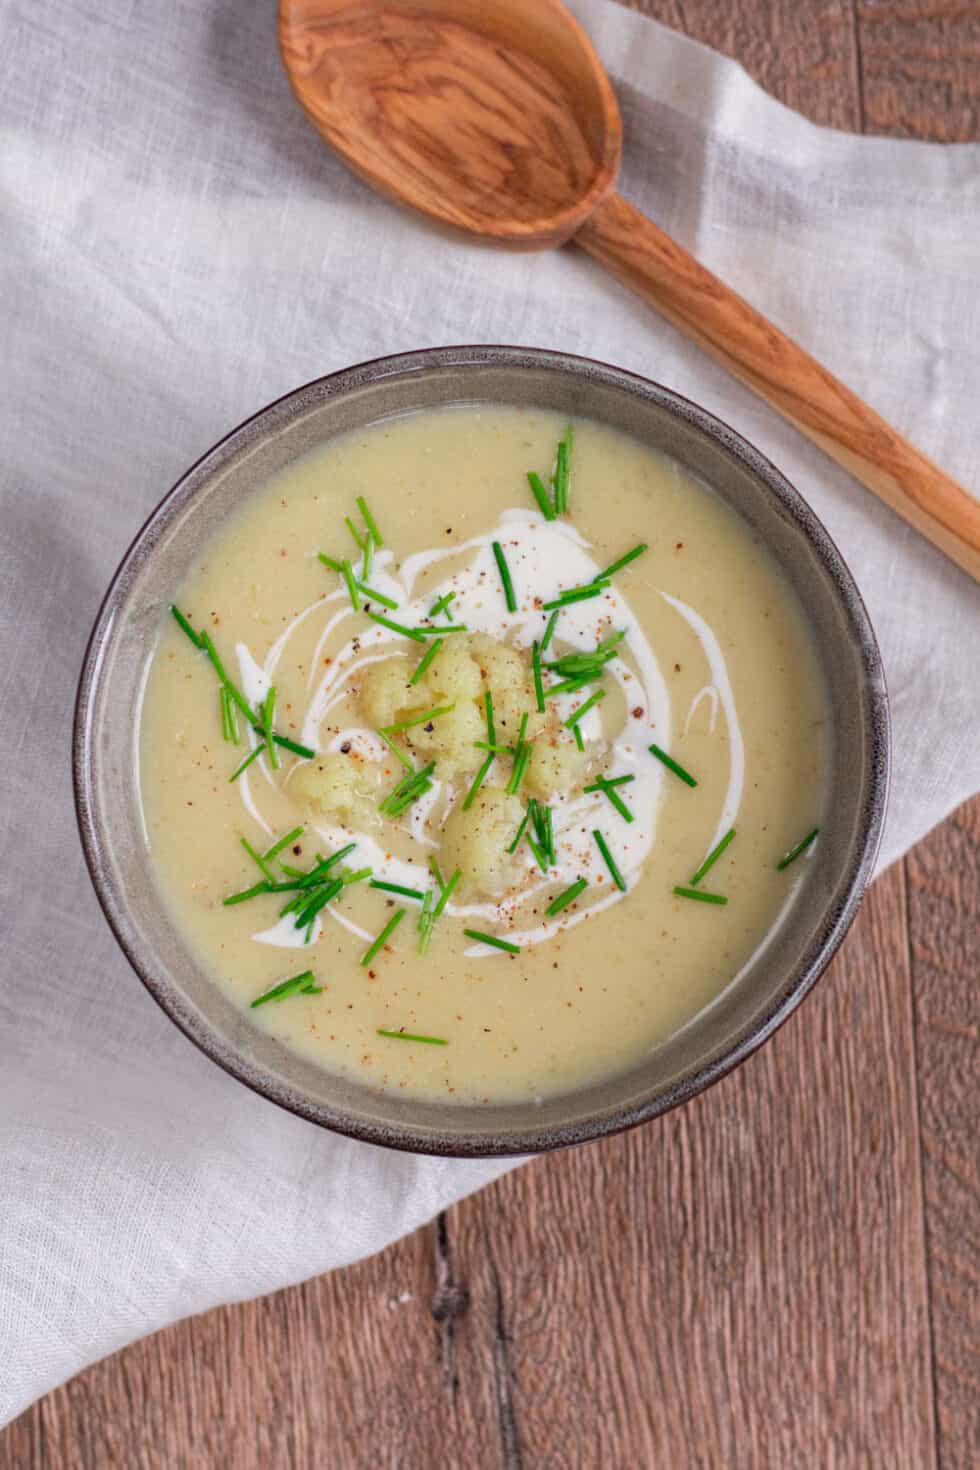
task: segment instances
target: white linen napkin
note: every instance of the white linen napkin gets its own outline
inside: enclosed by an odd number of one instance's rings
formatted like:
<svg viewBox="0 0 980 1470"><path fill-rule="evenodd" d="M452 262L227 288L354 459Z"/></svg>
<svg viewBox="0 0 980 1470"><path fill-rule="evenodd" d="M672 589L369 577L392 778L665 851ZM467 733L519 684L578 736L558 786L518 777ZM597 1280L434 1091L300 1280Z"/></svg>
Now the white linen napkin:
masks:
<svg viewBox="0 0 980 1470"><path fill-rule="evenodd" d="M328 370L391 351L466 341L532 344L596 356L661 380L726 418L782 466L823 517L855 571L882 644L895 718L895 774L883 860L891 861L980 784L977 671L980 600L970 582L767 409L575 250L518 256L445 235L375 197L333 157L300 114L279 68L272 1L172 0L167 4L54 0L31 10L0 0L4 62L0 104L0 610L0 807L4 831L0 904L0 1424L88 1362L185 1314L274 1289L376 1251L509 1166L410 1158L343 1140L288 1115L229 1079L174 1030L131 974L98 912L76 840L67 767L72 700L86 635L108 577L137 526L179 473L228 428L274 397ZM815 128L763 94L733 62L601 0L573 0L612 74L627 124L622 190L969 486L978 484L980 148L859 139Z"/></svg>

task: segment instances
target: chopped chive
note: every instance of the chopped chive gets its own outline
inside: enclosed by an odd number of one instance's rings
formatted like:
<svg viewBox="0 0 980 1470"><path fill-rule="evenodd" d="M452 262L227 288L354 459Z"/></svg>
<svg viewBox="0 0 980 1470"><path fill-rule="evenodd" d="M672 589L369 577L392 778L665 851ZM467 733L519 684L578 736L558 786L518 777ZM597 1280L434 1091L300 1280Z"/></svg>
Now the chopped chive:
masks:
<svg viewBox="0 0 980 1470"><path fill-rule="evenodd" d="M488 689L485 693L484 698L487 733L487 741L492 747L495 743L495 731L493 701L492 692Z"/></svg>
<svg viewBox="0 0 980 1470"><path fill-rule="evenodd" d="M357 586L350 561L346 558L341 561L341 574L346 585L352 607L355 612L360 611L361 605Z"/></svg>
<svg viewBox="0 0 980 1470"><path fill-rule="evenodd" d="M577 748L580 752L584 752L585 747L584 740L579 724L575 723L572 728L573 735Z"/></svg>
<svg viewBox="0 0 980 1470"><path fill-rule="evenodd" d="M776 864L776 869L781 872L806 851L818 835L820 828L815 826L807 835Z"/></svg>
<svg viewBox="0 0 980 1470"><path fill-rule="evenodd" d="M305 746L277 733L272 733L272 740L274 744L306 759L314 759L317 752ZM260 729L254 726L256 733L261 733Z"/></svg>
<svg viewBox="0 0 980 1470"><path fill-rule="evenodd" d="M516 758L518 748L506 745L492 744L486 741L472 741L474 748L489 751L496 755L504 755L512 758Z"/></svg>
<svg viewBox="0 0 980 1470"><path fill-rule="evenodd" d="M564 722L566 728L576 727L579 720L583 718L585 714L605 697L606 690L600 689L594 692Z"/></svg>
<svg viewBox="0 0 980 1470"><path fill-rule="evenodd" d="M171 604L170 611L175 620L197 649L204 649L205 646L203 636L194 629L188 620L175 605Z"/></svg>
<svg viewBox="0 0 980 1470"><path fill-rule="evenodd" d="M303 835L304 830L303 826L297 826L271 846L263 855L263 859L266 863L278 855L278 854L297 840Z"/></svg>
<svg viewBox="0 0 980 1470"><path fill-rule="evenodd" d="M417 927L419 935L418 951L421 955L426 953L430 942L433 925L433 920L431 914L431 909L433 893L432 889L427 889L423 898L421 911L418 918Z"/></svg>
<svg viewBox="0 0 980 1470"><path fill-rule="evenodd" d="M647 543L640 543L600 573L598 578L606 579L610 577L644 553L648 548Z"/></svg>
<svg viewBox="0 0 980 1470"><path fill-rule="evenodd" d="M610 780L600 776L594 784L583 788L584 792L589 793L599 792L605 795L610 802L623 818L629 823L634 822L634 814L626 805L616 791L615 787L633 780L635 776L631 775Z"/></svg>
<svg viewBox="0 0 980 1470"><path fill-rule="evenodd" d="M553 813L550 805L543 808L537 807L536 810L543 810L544 821L543 828L545 840L542 844L553 866L556 860L553 827Z"/></svg>
<svg viewBox="0 0 980 1470"><path fill-rule="evenodd" d="M365 537L363 551L361 578L360 578L362 590L366 590L363 585L370 575L373 563L374 541L373 534L369 530ZM380 600L380 594L374 593L373 595Z"/></svg>
<svg viewBox="0 0 980 1470"><path fill-rule="evenodd" d="M516 850L520 842L528 823L530 816L530 805L524 815L519 825L512 843L508 846L507 852L512 855Z"/></svg>
<svg viewBox="0 0 980 1470"><path fill-rule="evenodd" d="M385 944L404 917L407 912L405 908L399 908L391 917L384 927L362 956L360 962L361 966L367 966Z"/></svg>
<svg viewBox="0 0 980 1470"><path fill-rule="evenodd" d="M735 829L731 828L708 854L690 881L691 887L696 887L710 869L724 852L735 836Z"/></svg>
<svg viewBox="0 0 980 1470"><path fill-rule="evenodd" d="M267 752L272 769L279 769L279 760L274 747L272 724L274 718L276 695L276 690L274 686L270 686L260 711Z"/></svg>
<svg viewBox="0 0 980 1470"><path fill-rule="evenodd" d="M555 509L560 515L568 512L568 498L570 471L570 457L572 446L572 426L569 425L565 436L558 444L556 454L556 465L553 480L555 496Z"/></svg>
<svg viewBox="0 0 980 1470"><path fill-rule="evenodd" d="M689 786L693 788L697 786L697 780L656 744L651 744L648 748L651 753L676 775Z"/></svg>
<svg viewBox="0 0 980 1470"><path fill-rule="evenodd" d="M366 613L370 619L394 632L418 642L424 642L424 633L417 629L411 629L381 615L370 611Z"/></svg>
<svg viewBox="0 0 980 1470"><path fill-rule="evenodd" d="M448 904L451 895L462 878L462 869L457 867L447 882L443 885L441 894L432 912L433 922L441 916Z"/></svg>
<svg viewBox="0 0 980 1470"><path fill-rule="evenodd" d="M476 774L462 805L464 811L469 810L495 759L494 753L488 753Z"/></svg>
<svg viewBox="0 0 980 1470"><path fill-rule="evenodd" d="M382 537L372 514L363 496L356 497L356 503L361 513L366 528L373 538L377 548L381 549L384 545Z"/></svg>
<svg viewBox="0 0 980 1470"><path fill-rule="evenodd" d="M339 574L342 572L342 566L340 562L330 557L325 553L319 552L317 555L318 559L329 569Z"/></svg>
<svg viewBox="0 0 980 1470"><path fill-rule="evenodd" d="M444 1046L449 1044L446 1039L431 1036L408 1033L403 1031L395 1031L378 1028L377 1034L383 1037L433 1045Z"/></svg>
<svg viewBox="0 0 980 1470"><path fill-rule="evenodd" d="M361 580L356 583L358 593L367 601L374 601L391 610L397 610L399 605L395 600L378 591Z"/></svg>
<svg viewBox="0 0 980 1470"><path fill-rule="evenodd" d="M407 754L402 751L389 736L384 729L378 729L376 732L388 747L405 769L414 774L415 768L413 763Z"/></svg>
<svg viewBox="0 0 980 1470"><path fill-rule="evenodd" d="M437 861L434 855L430 855L428 862L432 874L437 884L440 891L444 888L445 884Z"/></svg>
<svg viewBox="0 0 980 1470"><path fill-rule="evenodd" d="M241 837L240 842L242 846L259 868L267 882L275 882L274 873L268 867L264 858L248 841L245 837Z"/></svg>
<svg viewBox="0 0 980 1470"><path fill-rule="evenodd" d="M604 837L598 829L593 829L592 834L605 862L611 877L618 888L623 892L627 892L627 885L617 865L610 852Z"/></svg>
<svg viewBox="0 0 980 1470"><path fill-rule="evenodd" d="M269 1001L283 999L298 992L309 993L320 993L322 988L315 987L315 978L312 971L307 970L274 986L251 1002L251 1008L255 1008Z"/></svg>
<svg viewBox="0 0 980 1470"><path fill-rule="evenodd" d="M359 550L364 551L366 543L365 539L357 529L352 520L349 516L345 516L344 520L346 525L357 545Z"/></svg>
<svg viewBox="0 0 980 1470"><path fill-rule="evenodd" d="M232 906L251 899L261 894L271 891L270 882L262 880L248 889L237 892L222 900L223 906Z"/></svg>
<svg viewBox="0 0 980 1470"><path fill-rule="evenodd" d="M556 623L561 609L555 609L551 612L540 646L540 652L544 653L548 647L553 635Z"/></svg>
<svg viewBox="0 0 980 1470"><path fill-rule="evenodd" d="M544 693L544 698L551 698L566 693L576 692L588 686L597 676L584 676L569 678L549 687Z"/></svg>
<svg viewBox="0 0 980 1470"><path fill-rule="evenodd" d="M210 635L205 631L200 634L200 645L210 661L221 683L228 689L230 697L253 726L258 718L250 707L237 687L227 674Z"/></svg>
<svg viewBox="0 0 980 1470"><path fill-rule="evenodd" d="M547 916L553 916L560 912L575 900L589 885L585 877L581 877L555 898L545 911Z"/></svg>
<svg viewBox="0 0 980 1470"><path fill-rule="evenodd" d="M532 645L532 665L537 711L544 712L545 708L541 669L540 650L536 640Z"/></svg>
<svg viewBox="0 0 980 1470"><path fill-rule="evenodd" d="M466 928L463 932L468 937L508 953L516 954L520 952L520 946L495 936L472 929Z"/></svg>
<svg viewBox="0 0 980 1470"><path fill-rule="evenodd" d="M449 617L448 610L451 603L455 598L458 593L454 590L440 596L429 610L427 615L430 619L437 616L441 612L446 612Z"/></svg>
<svg viewBox="0 0 980 1470"><path fill-rule="evenodd" d="M225 741L231 743L239 743L239 732L237 722L237 714L226 685L220 685L219 690L219 701L221 714L222 736Z"/></svg>
<svg viewBox="0 0 980 1470"><path fill-rule="evenodd" d="M517 604L510 572L501 544L494 540L492 547L503 589L507 610L512 613L517 611Z"/></svg>
<svg viewBox="0 0 980 1470"><path fill-rule="evenodd" d="M299 910L295 923L296 928L310 928L313 921L322 908L341 892L344 882L342 878L337 878L305 895L307 900L303 907ZM309 933L305 942L309 942Z"/></svg>
<svg viewBox="0 0 980 1470"><path fill-rule="evenodd" d="M421 903L425 896L422 891L401 885L375 879L371 879L369 886L374 889L397 894L417 901Z"/></svg>
<svg viewBox="0 0 980 1470"><path fill-rule="evenodd" d="M455 702L451 705L434 708L419 715L382 728L379 733L386 734L428 723L438 717L452 712L456 707Z"/></svg>
<svg viewBox="0 0 980 1470"><path fill-rule="evenodd" d="M258 744L252 750L244 759L229 778L229 784L235 782L243 773L254 760L260 756L265 748L263 744Z"/></svg>
<svg viewBox="0 0 980 1470"><path fill-rule="evenodd" d="M349 842L327 858L320 857L312 869L304 876L302 884L303 888L309 888L317 882L339 861L355 849L356 842Z"/></svg>
<svg viewBox="0 0 980 1470"><path fill-rule="evenodd" d="M564 591L557 598L542 604L542 611L548 611L560 609L568 604L597 597L609 586L608 580L596 579L594 582Z"/></svg>
<svg viewBox="0 0 980 1470"><path fill-rule="evenodd" d="M355 883L368 879L372 876L373 870L370 866L366 866L353 871L344 871L342 874L342 882L344 886L349 886Z"/></svg>
<svg viewBox="0 0 980 1470"><path fill-rule="evenodd" d="M379 804L379 810L391 817L398 816L432 787L431 777L435 763L430 762L419 771L410 771Z"/></svg>
<svg viewBox="0 0 980 1470"><path fill-rule="evenodd" d="M426 650L409 681L410 685L416 684L429 666L442 646L444 640L440 638L430 645Z"/></svg>
<svg viewBox="0 0 980 1470"><path fill-rule="evenodd" d="M422 637L436 637L441 641L442 637L451 633L465 633L469 631L468 625L450 623L436 626L417 625L413 631Z"/></svg>
<svg viewBox="0 0 980 1470"><path fill-rule="evenodd" d="M515 760L510 779L506 788L507 794L518 794L526 773L532 752L532 747L530 743L525 743L519 752Z"/></svg>
<svg viewBox="0 0 980 1470"><path fill-rule="evenodd" d="M526 840L531 851L542 873L547 874L549 869L549 864L547 855L537 841L536 841L529 831L526 835Z"/></svg>
<svg viewBox="0 0 980 1470"><path fill-rule="evenodd" d="M717 905L727 905L728 897L697 888L682 886L674 886L673 893L678 896L689 899Z"/></svg>
<svg viewBox="0 0 980 1470"><path fill-rule="evenodd" d="M548 669L565 677L595 679L602 676L605 664L616 656L616 650L619 644L626 636L626 630L618 630L599 643L594 650L566 654L547 664Z"/></svg>
<svg viewBox="0 0 980 1470"><path fill-rule="evenodd" d="M547 522L556 519L557 512L549 494L543 482L538 474L532 471L527 474L528 481L538 505Z"/></svg>

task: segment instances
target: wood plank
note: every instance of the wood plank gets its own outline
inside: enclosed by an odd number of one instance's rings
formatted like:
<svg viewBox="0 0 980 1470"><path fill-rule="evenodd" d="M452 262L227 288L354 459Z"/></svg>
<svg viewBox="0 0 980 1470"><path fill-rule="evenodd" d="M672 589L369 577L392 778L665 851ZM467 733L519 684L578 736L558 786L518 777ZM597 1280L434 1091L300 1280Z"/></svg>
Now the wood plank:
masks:
<svg viewBox="0 0 980 1470"><path fill-rule="evenodd" d="M875 886L849 944L810 1000L763 1052L690 1106L648 1128L520 1170L449 1214L450 1237L473 1304L457 1335L457 1364L465 1392L459 1422L467 1454L485 1441L491 1421L515 1426L520 1456L500 1456L501 1465L884 1465L926 1467L934 1463L934 1442L903 874L896 868ZM487 1376L488 1343L497 1346L495 1369Z"/></svg>
<svg viewBox="0 0 980 1470"><path fill-rule="evenodd" d="M959 4L938 0L855 0L856 32L866 131L951 142L980 138L980 6L974 3Z"/></svg>
<svg viewBox="0 0 980 1470"><path fill-rule="evenodd" d="M906 861L915 1009L930 1292L934 1345L940 1463L949 1469L975 1466L980 1440L980 1269L977 1226L980 1219L980 1169L977 1150L980 1127L980 802L979 798L966 805L911 853Z"/></svg>

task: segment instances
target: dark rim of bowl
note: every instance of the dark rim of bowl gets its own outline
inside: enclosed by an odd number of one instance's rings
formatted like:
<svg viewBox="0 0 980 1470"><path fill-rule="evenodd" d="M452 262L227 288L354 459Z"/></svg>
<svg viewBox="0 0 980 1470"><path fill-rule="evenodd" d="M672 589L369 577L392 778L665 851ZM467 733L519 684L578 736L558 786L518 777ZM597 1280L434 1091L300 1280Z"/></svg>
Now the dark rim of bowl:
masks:
<svg viewBox="0 0 980 1470"><path fill-rule="evenodd" d="M890 717L880 653L863 600L839 549L811 508L774 464L723 421L667 387L604 362L552 350L495 345L422 349L370 360L314 380L270 403L229 432L182 475L150 514L125 552L103 599L86 648L76 698L72 751L74 803L85 859L103 913L129 963L156 1002L184 1034L215 1063L256 1092L298 1116L360 1141L416 1153L460 1157L518 1156L575 1145L636 1127L686 1102L739 1065L773 1035L809 993L842 942L872 876L883 829L890 775ZM841 900L828 910L804 957L768 1009L727 1048L669 1088L598 1117L544 1128L495 1133L446 1133L355 1117L330 1105L314 1102L264 1068L246 1062L199 1018L176 1005L177 987L170 979L150 973L126 935L124 908L115 892L96 817L92 775L91 719L99 691L103 655L133 577L177 512L238 452L319 403L372 383L420 371L488 366L537 369L602 383L659 406L703 432L757 477L803 532L834 586L864 667L869 739L867 784Z"/></svg>

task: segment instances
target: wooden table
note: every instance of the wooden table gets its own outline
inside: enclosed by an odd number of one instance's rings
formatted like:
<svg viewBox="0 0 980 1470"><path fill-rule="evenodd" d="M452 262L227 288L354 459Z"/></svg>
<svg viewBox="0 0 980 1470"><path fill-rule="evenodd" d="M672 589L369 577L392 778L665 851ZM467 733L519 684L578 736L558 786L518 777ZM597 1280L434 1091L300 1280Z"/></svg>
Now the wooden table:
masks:
<svg viewBox="0 0 980 1470"><path fill-rule="evenodd" d="M977 985L980 974L980 800L963 809L877 882L839 958L807 1004L755 1059L683 1110L632 1134L534 1163L449 1211L434 1224L363 1264L261 1300L186 1321L95 1366L27 1412L0 1436L2 1470L304 1470L559 1467L773 1467L967 1467L980 1458ZM768 90L818 122L852 130L957 141L980 138L980 2L967 0L635 0L637 7L739 59Z"/></svg>

